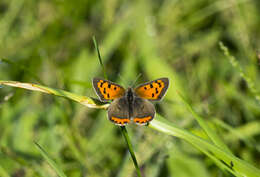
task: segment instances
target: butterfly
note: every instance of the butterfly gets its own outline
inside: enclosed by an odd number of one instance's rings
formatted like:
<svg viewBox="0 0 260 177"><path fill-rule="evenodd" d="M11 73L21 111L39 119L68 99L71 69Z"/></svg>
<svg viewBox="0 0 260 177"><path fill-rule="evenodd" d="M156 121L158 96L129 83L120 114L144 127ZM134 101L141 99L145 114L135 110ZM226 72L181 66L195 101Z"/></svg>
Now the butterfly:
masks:
<svg viewBox="0 0 260 177"><path fill-rule="evenodd" d="M96 93L102 102L112 101L108 108L108 117L110 121L117 125L121 126L125 126L131 121L132 121L139 125L147 125L154 118L155 114L155 106L149 101L158 101L162 99L166 92L168 88L169 84L169 78L160 78L140 85L133 89L133 88L124 89L121 85L115 83L108 80L105 80L101 78L93 78L92 83Z"/></svg>

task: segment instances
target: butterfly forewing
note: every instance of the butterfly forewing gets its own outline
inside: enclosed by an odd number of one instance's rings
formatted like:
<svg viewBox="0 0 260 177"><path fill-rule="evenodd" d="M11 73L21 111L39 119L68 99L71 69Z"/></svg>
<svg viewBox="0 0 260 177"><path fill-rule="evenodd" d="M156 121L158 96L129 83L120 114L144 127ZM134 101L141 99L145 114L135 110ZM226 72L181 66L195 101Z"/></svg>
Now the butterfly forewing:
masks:
<svg viewBox="0 0 260 177"><path fill-rule="evenodd" d="M169 79L167 78L159 78L159 79L145 83L140 85L136 88L135 87L135 92L139 97L150 100L157 101L161 100L162 98L165 94L168 88L169 84Z"/></svg>
<svg viewBox="0 0 260 177"><path fill-rule="evenodd" d="M95 90L101 101L106 101L113 100L115 99L123 96L125 92L125 89L121 86L117 84L110 81L98 78L94 78L93 81L93 85Z"/></svg>

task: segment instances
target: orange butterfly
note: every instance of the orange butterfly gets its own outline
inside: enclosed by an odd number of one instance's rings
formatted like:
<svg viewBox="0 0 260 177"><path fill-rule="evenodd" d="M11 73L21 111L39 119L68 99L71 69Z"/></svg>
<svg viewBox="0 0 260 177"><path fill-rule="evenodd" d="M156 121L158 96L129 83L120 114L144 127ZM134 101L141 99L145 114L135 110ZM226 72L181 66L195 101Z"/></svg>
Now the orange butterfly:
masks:
<svg viewBox="0 0 260 177"><path fill-rule="evenodd" d="M124 126L132 120L137 124L142 125L146 125L154 118L155 112L155 106L149 101L158 101L162 99L166 92L168 88L169 84L169 78L160 78L140 85L134 89L133 88L129 88L126 90L121 86L117 84L110 81L99 78L93 78L93 86L95 90L101 101L106 102L104 101L109 101L113 100L111 104L109 105L108 110L108 118L115 124L120 126Z"/></svg>

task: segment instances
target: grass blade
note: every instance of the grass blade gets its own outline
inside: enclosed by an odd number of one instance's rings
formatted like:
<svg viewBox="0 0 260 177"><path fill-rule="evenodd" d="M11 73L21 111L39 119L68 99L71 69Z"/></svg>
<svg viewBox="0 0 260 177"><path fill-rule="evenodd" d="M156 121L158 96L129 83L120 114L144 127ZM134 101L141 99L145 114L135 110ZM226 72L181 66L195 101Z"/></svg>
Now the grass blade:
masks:
<svg viewBox="0 0 260 177"><path fill-rule="evenodd" d="M135 155L130 139L127 131L125 126L121 126L123 127L120 127L122 133L124 137L128 147L128 149L130 153L134 164L137 172L138 177L141 177L141 173L140 168L139 169L138 163L136 159Z"/></svg>
<svg viewBox="0 0 260 177"><path fill-rule="evenodd" d="M234 68L237 69L241 77L247 82L249 89L253 95L254 95L256 100L257 100L259 104L260 102L260 96L259 92L256 88L254 83L250 77L245 73L243 69L234 56L230 55L228 48L221 42L219 42L220 49L224 52L224 54L229 60L229 61Z"/></svg>
<svg viewBox="0 0 260 177"><path fill-rule="evenodd" d="M41 154L48 163L54 170L58 175L58 176L62 177L66 177L65 173L59 168L55 162L51 159L47 153L39 144L35 142L35 144L38 150L39 150Z"/></svg>
<svg viewBox="0 0 260 177"><path fill-rule="evenodd" d="M83 105L92 108L97 108L106 109L108 106L108 104L105 104L96 99L84 96L80 96L63 90L51 88L44 86L36 84L28 83L23 83L15 81L4 81L0 80L0 85L6 85L30 90L37 91L58 96L64 97L72 100L78 102Z"/></svg>
<svg viewBox="0 0 260 177"><path fill-rule="evenodd" d="M95 48L97 52L99 61L102 68L105 79L108 79L107 74L106 76L105 68L102 61L99 49L97 42L95 38L95 36L93 36L93 40L95 47Z"/></svg>
<svg viewBox="0 0 260 177"><path fill-rule="evenodd" d="M260 170L249 164L245 161L240 159L218 147L203 139L194 135L183 129L177 127L170 122L158 115L157 114L157 118L150 123L149 126L150 127L156 130L172 136L175 136L184 140L188 142L201 151L209 157L216 163L219 165L220 163L227 170L236 176L258 177L260 173Z"/></svg>
<svg viewBox="0 0 260 177"><path fill-rule="evenodd" d="M179 96L188 109L192 114L195 118L199 124L201 126L208 136L213 142L215 144L220 148L221 148L227 152L228 153L233 154L227 146L215 132L208 126L207 122L194 111L192 107L179 92L178 94Z"/></svg>

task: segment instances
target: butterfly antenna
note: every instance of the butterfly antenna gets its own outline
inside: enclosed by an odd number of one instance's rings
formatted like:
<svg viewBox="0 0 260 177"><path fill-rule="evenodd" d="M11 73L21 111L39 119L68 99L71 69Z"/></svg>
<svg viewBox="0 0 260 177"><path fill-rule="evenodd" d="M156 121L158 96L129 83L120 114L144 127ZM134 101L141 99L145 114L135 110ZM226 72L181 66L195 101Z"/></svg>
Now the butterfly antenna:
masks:
<svg viewBox="0 0 260 177"><path fill-rule="evenodd" d="M142 76L141 72L140 74L138 74L135 80L131 85L131 87L133 87L141 76Z"/></svg>
<svg viewBox="0 0 260 177"><path fill-rule="evenodd" d="M126 83L125 85L126 81L119 73L118 75L119 77L122 82L123 87L127 88L126 87Z"/></svg>

